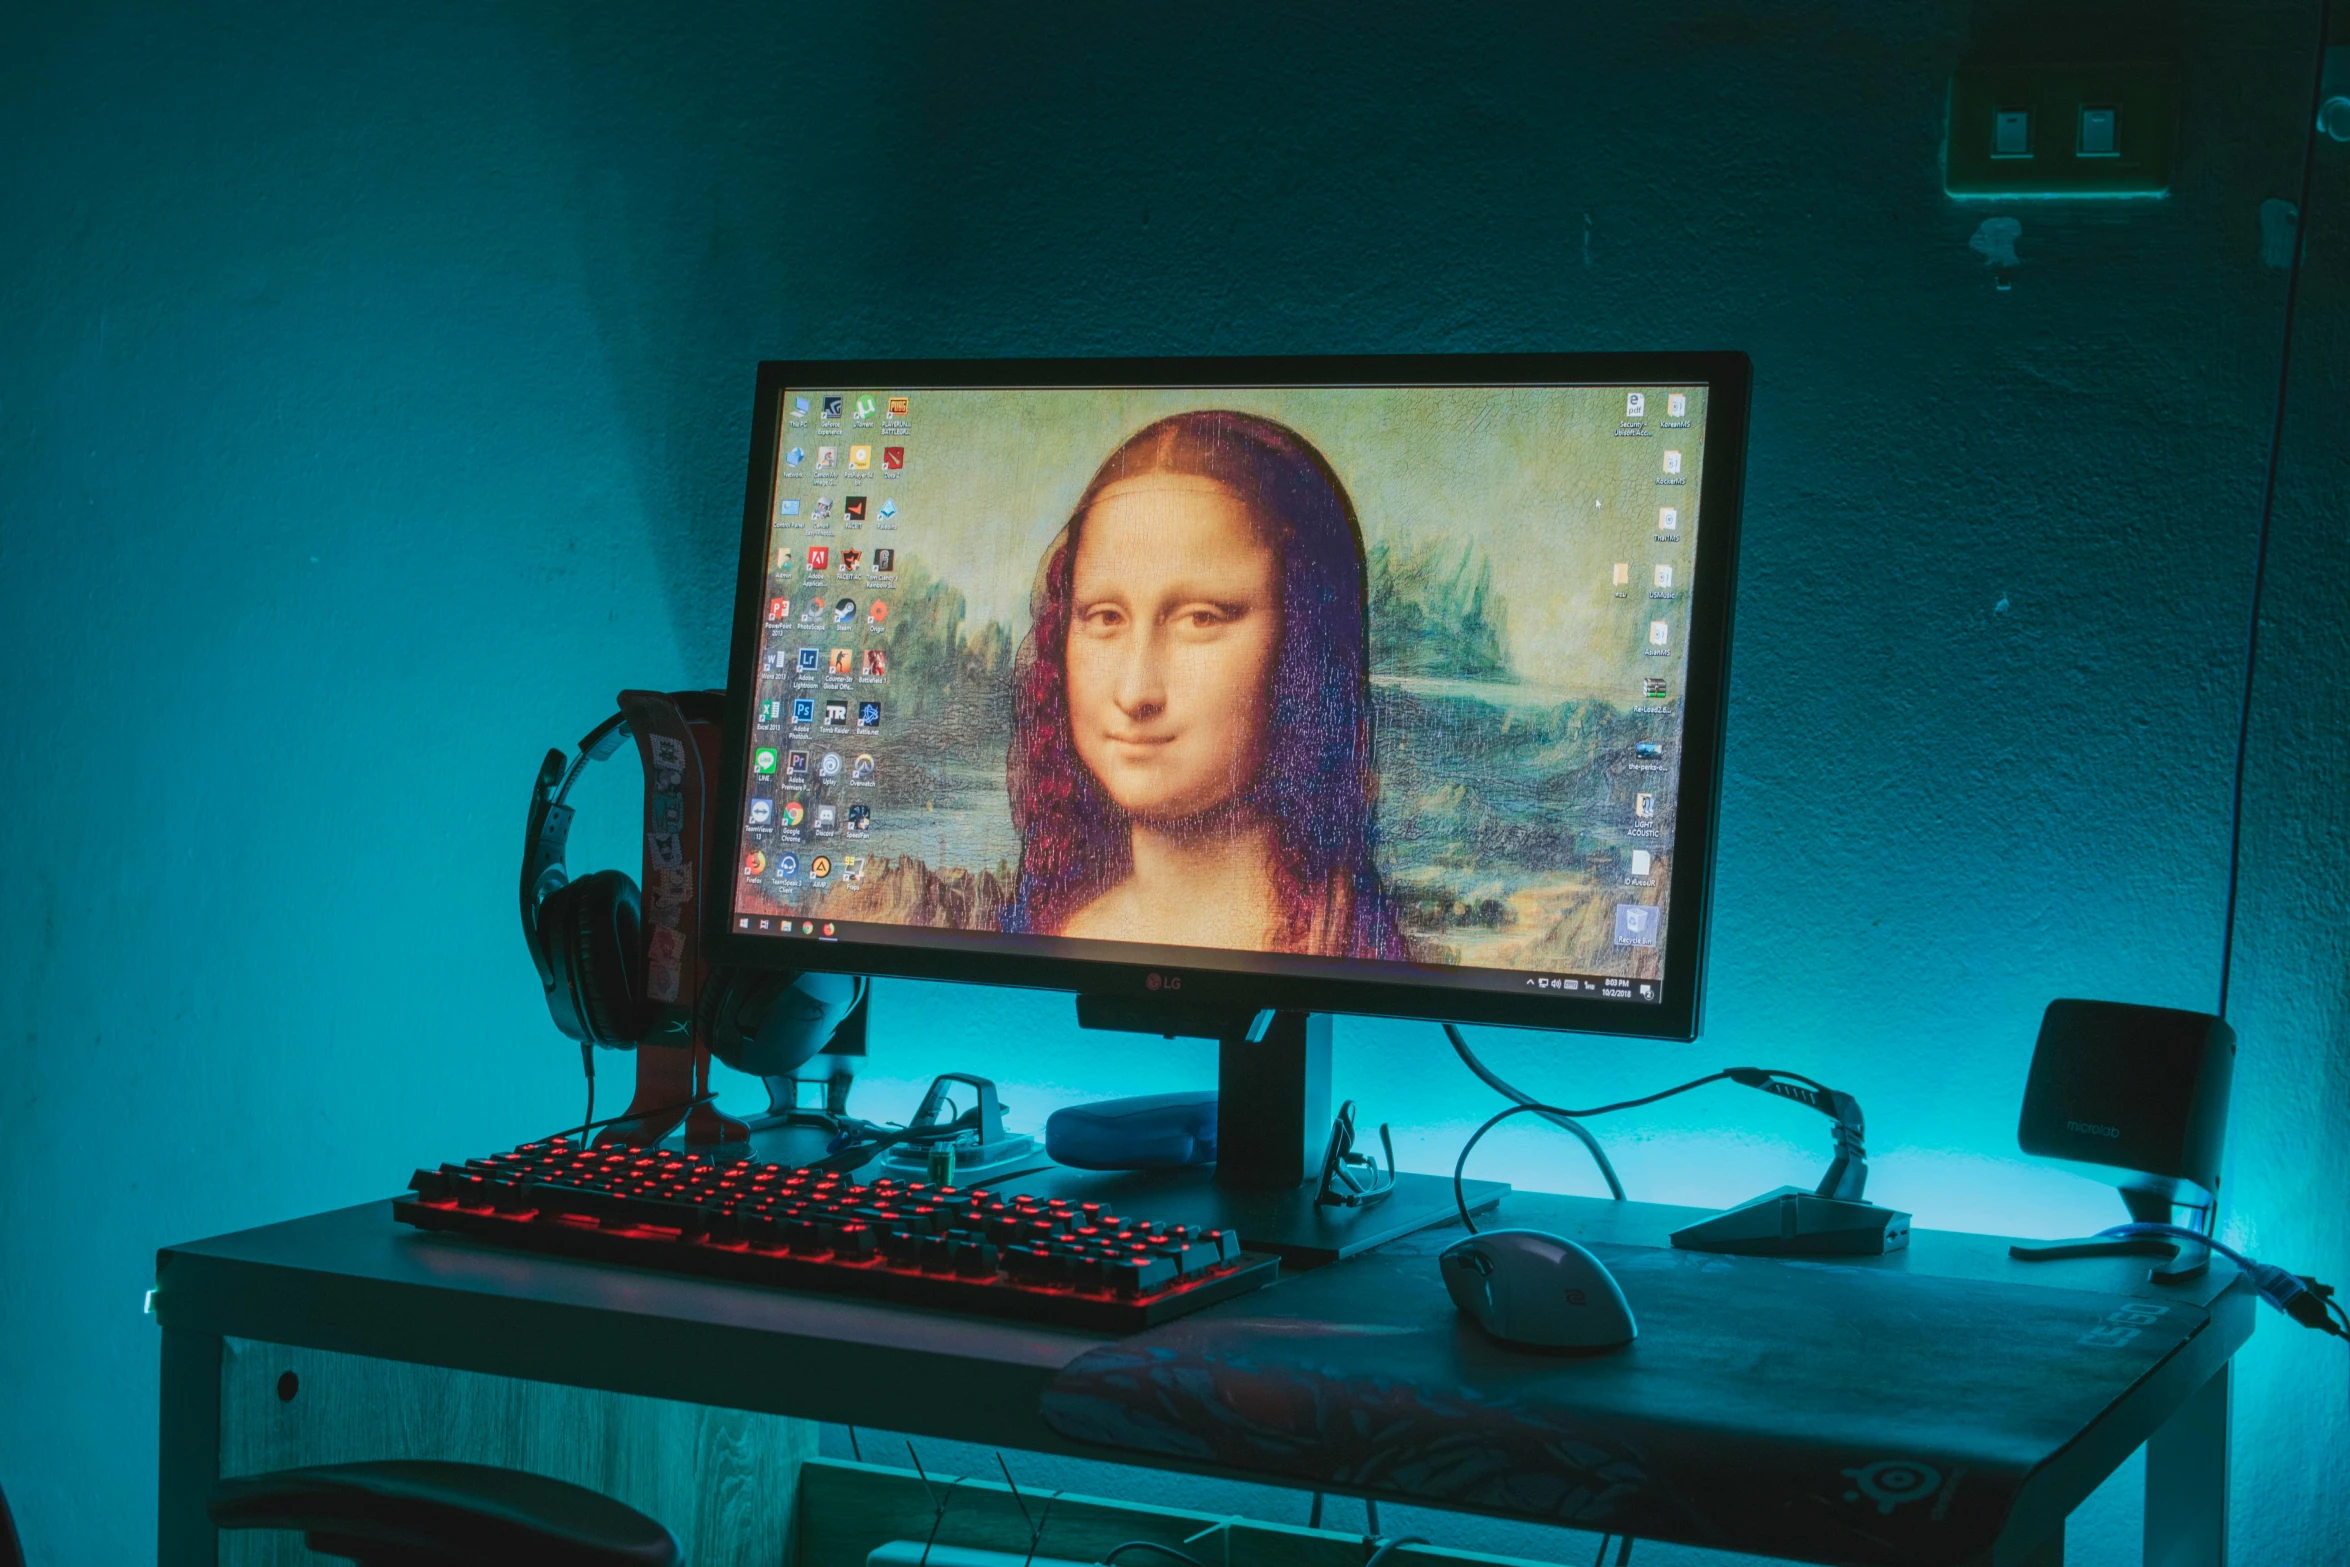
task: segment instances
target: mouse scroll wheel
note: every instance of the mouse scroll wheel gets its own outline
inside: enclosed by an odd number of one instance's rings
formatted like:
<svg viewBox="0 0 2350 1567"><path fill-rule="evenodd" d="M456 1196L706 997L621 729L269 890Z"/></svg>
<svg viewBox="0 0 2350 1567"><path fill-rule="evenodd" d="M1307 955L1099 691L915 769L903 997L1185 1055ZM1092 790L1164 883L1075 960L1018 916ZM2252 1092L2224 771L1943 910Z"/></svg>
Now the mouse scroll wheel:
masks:
<svg viewBox="0 0 2350 1567"><path fill-rule="evenodd" d="M1460 1254L1461 1265L1481 1276L1489 1278L1493 1271L1491 1261L1480 1251L1471 1250Z"/></svg>

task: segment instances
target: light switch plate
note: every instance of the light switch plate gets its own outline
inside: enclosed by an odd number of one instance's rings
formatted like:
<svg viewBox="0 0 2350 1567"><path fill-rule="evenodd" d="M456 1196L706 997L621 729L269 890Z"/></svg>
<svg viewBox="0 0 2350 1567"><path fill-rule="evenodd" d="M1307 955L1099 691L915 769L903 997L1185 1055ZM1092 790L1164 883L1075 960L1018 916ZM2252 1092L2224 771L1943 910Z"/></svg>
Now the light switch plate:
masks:
<svg viewBox="0 0 2350 1567"><path fill-rule="evenodd" d="M2180 114L2178 74L2174 65L2144 62L2090 66L2010 64L1965 66L1955 73L1950 85L1945 153L1945 190L1961 198L2159 197L2171 184ZM2016 114L2028 115L2028 151L2013 152ZM2008 128L2003 151L2002 116Z"/></svg>

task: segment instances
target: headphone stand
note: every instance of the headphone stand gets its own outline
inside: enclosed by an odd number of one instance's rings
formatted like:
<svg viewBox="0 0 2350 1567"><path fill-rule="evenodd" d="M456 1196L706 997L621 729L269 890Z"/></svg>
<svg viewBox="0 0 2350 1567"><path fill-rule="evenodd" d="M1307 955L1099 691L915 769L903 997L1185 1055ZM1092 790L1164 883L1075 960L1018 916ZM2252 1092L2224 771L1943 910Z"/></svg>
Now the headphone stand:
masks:
<svg viewBox="0 0 2350 1567"><path fill-rule="evenodd" d="M635 1049L636 1085L626 1116L596 1134L596 1145L655 1146L683 1125L685 1147L696 1149L713 1149L732 1144L748 1145L750 1130L743 1121L719 1112L713 1104L692 1102L708 1092L710 1058L706 1047L698 1044L690 1049L644 1042Z"/></svg>

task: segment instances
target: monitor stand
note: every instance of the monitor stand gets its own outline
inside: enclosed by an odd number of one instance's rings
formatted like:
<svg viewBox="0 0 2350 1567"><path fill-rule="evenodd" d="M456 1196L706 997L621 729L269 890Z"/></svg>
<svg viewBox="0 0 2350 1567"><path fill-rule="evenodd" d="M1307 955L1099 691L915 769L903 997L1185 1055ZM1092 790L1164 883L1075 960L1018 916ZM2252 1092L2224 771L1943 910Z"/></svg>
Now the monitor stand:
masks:
<svg viewBox="0 0 2350 1567"><path fill-rule="evenodd" d="M1077 1201L1097 1201L1139 1217L1236 1230L1249 1250L1275 1253L1294 1268L1316 1267L1458 1217L1451 1178L1399 1172L1393 1192L1371 1206L1347 1207L1317 1204L1316 1195L1334 1114L1330 1095L1331 1019L1325 1014L1209 1008L1187 1011L1115 997L1078 997L1079 1024L1088 1027L1218 1040L1218 1163L1167 1170L1097 1172L1058 1168L1021 1180L1020 1190ZM1465 1181L1464 1198L1473 1213L1489 1210L1509 1188L1505 1182Z"/></svg>

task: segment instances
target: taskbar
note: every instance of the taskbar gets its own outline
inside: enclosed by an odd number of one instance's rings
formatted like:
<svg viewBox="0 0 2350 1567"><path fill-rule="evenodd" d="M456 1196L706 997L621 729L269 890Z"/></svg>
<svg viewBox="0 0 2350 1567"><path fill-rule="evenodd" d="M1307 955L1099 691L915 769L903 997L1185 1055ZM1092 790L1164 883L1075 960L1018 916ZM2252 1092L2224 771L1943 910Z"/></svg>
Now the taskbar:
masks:
<svg viewBox="0 0 2350 1567"><path fill-rule="evenodd" d="M1432 971L1448 985L1464 989L1498 992L1531 992L1643 1004L1662 1004L1662 983L1654 978L1606 975L1542 973L1423 964L1411 965L1412 982L1426 983ZM967 931L941 931L882 922L831 920L808 914L738 915L733 919L736 933L822 942L857 941L896 946L954 946L1022 942L1022 938ZM1274 955L1238 952L1231 949L1209 949L1228 962L1237 958L1262 960ZM1357 970L1346 977L1368 978ZM1196 965L1197 958L1181 960Z"/></svg>

